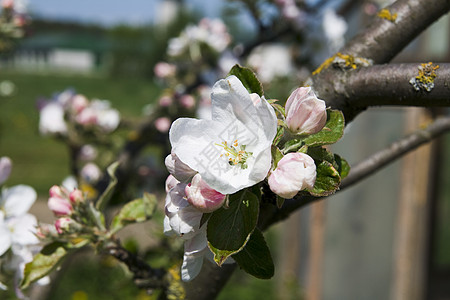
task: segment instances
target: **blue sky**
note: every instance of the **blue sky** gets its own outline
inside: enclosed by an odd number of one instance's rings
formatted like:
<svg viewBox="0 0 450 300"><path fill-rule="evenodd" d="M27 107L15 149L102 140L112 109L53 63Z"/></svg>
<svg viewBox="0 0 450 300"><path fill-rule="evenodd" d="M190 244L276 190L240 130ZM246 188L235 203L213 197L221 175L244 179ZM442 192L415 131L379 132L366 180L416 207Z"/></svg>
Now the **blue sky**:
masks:
<svg viewBox="0 0 450 300"><path fill-rule="evenodd" d="M142 24L152 21L157 13L158 4L163 0L128 0L124 1L120 0L28 0L28 6L30 11L38 16L47 17L54 19L61 19L78 20L109 25L120 23ZM198 9L206 15L212 17L219 16L221 8L223 4L224 0L184 0L189 7Z"/></svg>

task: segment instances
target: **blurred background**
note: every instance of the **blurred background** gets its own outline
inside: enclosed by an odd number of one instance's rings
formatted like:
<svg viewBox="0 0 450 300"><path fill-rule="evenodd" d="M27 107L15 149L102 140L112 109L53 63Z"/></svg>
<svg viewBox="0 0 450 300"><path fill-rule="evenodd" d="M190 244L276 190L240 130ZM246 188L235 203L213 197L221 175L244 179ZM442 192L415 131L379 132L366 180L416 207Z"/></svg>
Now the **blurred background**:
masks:
<svg viewBox="0 0 450 300"><path fill-rule="evenodd" d="M102 169L116 157L119 150L133 137L139 125L157 114L167 114L169 124L175 117L198 115L202 98L199 86L211 86L217 78L224 77L235 62L252 67L263 82L266 97L284 101L294 88L306 81L309 74L361 29L378 10L393 1L376 1L314 0L293 2L299 11L285 5L290 1L161 0L95 1L16 0L17 9L22 17L21 34L12 40L2 37L0 61L0 156L9 156L13 162L13 171L6 185L27 184L36 189L40 198L31 210L44 222L51 222L52 216L46 207L49 187L60 183L74 172L70 149L63 139L40 133L40 102L70 88L89 98L106 99L121 113L121 123L109 145L99 145L97 162ZM450 136L446 136L387 167L368 179L343 192L305 208L270 230L267 235L275 261L275 277L268 281L254 279L242 272L236 272L219 299L413 299L450 299L450 177ZM94 254L87 250L66 263L47 295L48 299L153 299L134 286L127 271L107 256L98 261ZM347 128L343 139L331 148L353 165L408 133L429 123L438 114L448 114L448 110L428 110L413 108L372 108L361 114ZM130 193L145 190L159 195L163 203L166 172L163 161L168 152L167 129L162 124L142 150L135 166L138 183ZM450 62L450 22L448 14L420 36L395 58L394 62ZM191 47L187 56L176 53L173 39L186 33L185 26L197 24L204 18L222 20L231 39L222 47L216 46L224 41L211 35L210 49L200 48L199 57ZM162 208L155 220L125 232L123 238L128 248L142 254L150 261L164 260L146 249L157 247L154 237L162 237ZM165 97L179 99L188 94L194 94L195 110L174 108ZM177 66L177 76L158 74L157 65L162 62Z"/></svg>

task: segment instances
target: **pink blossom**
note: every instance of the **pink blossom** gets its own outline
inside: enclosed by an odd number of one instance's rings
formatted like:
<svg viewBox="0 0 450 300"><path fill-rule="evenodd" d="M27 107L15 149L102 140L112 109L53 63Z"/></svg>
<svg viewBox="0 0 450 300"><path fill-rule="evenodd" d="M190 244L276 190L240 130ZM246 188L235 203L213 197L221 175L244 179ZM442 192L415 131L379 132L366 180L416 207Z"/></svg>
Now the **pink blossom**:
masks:
<svg viewBox="0 0 450 300"><path fill-rule="evenodd" d="M82 191L78 189L74 189L69 195L70 202L74 204L76 203L80 203L84 201L84 197Z"/></svg>
<svg viewBox="0 0 450 300"><path fill-rule="evenodd" d="M187 109L192 109L195 105L195 100L193 96L186 94L180 97L179 101L181 105L182 106Z"/></svg>
<svg viewBox="0 0 450 300"><path fill-rule="evenodd" d="M187 198L188 202L200 211L204 213L212 212L220 208L224 203L226 195L220 193L213 189L204 181L202 179L200 174L196 174L193 178L191 183L186 186L185 191Z"/></svg>
<svg viewBox="0 0 450 300"><path fill-rule="evenodd" d="M62 216L71 215L73 208L69 200L68 194L66 190L65 189L55 185L50 189L49 194L50 192L50 197L48 200L48 206L51 211L56 215L58 216Z"/></svg>
<svg viewBox="0 0 450 300"><path fill-rule="evenodd" d="M89 105L89 101L88 100L85 96L78 94L79 95L75 95L72 99L71 97L71 107L74 111L74 112L78 114L79 113Z"/></svg>
<svg viewBox="0 0 450 300"><path fill-rule="evenodd" d="M155 66L154 68L154 72L157 77L161 78L165 78L170 77L175 75L176 71L176 67L175 65L164 62L158 62Z"/></svg>
<svg viewBox="0 0 450 300"><path fill-rule="evenodd" d="M70 230L70 226L75 222L70 218L66 217L64 217L57 219L55 222L55 227L58 234L64 234L62 233L67 232Z"/></svg>
<svg viewBox="0 0 450 300"><path fill-rule="evenodd" d="M277 167L269 176L268 181L270 189L276 194L287 199L294 197L299 191L306 189L313 189L316 177L316 167L313 159L305 153L288 153L279 161Z"/></svg>
<svg viewBox="0 0 450 300"><path fill-rule="evenodd" d="M167 96L162 96L159 100L159 105L163 107L167 107L171 105L172 103L173 102L171 97Z"/></svg>
<svg viewBox="0 0 450 300"><path fill-rule="evenodd" d="M313 134L319 132L325 125L327 120L326 105L323 100L318 99L310 87L299 87L289 97L286 103L285 109L286 111L286 121L289 129L296 134Z"/></svg>
<svg viewBox="0 0 450 300"><path fill-rule="evenodd" d="M160 117L155 120L154 124L157 130L163 133L164 133L168 132L172 122L171 121L169 118L165 117Z"/></svg>

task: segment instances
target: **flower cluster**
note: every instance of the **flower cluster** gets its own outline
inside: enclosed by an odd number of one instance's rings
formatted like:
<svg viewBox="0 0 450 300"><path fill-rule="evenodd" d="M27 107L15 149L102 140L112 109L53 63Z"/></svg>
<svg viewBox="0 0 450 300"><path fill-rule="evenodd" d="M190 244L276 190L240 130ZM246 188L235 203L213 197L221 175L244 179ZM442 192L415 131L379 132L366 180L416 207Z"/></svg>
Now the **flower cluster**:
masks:
<svg viewBox="0 0 450 300"><path fill-rule="evenodd" d="M0 15L0 52L6 52L11 50L14 46L16 41L24 36L24 28L28 21L26 14L26 10L24 1L14 0L3 0L1 3L2 11Z"/></svg>
<svg viewBox="0 0 450 300"><path fill-rule="evenodd" d="M39 241L36 236L36 232L37 222L36 217L28 212L38 196L32 187L22 184L11 187L3 187L0 196L0 258L3 269L1 270L4 272L14 273L14 285L17 286L23 276L23 270L26 263L31 261L34 253L40 250ZM11 160L7 157L0 157L0 186L6 181L10 174L12 166ZM6 285L3 285L0 281L0 288L6 289ZM46 283L48 280L44 280L39 283Z"/></svg>
<svg viewBox="0 0 450 300"><path fill-rule="evenodd" d="M93 131L97 130L103 133L108 133L114 131L118 126L120 122L120 117L119 113L116 109L112 108L108 100L104 100L94 99L90 101L84 96L80 94L76 94L73 90L66 90L56 95L49 101L40 101L40 116L39 129L41 134L48 135L55 134L66 135L70 126L79 127L87 131Z"/></svg>
<svg viewBox="0 0 450 300"><path fill-rule="evenodd" d="M272 153L280 139L279 133L281 128L287 128L290 132L287 136L303 137L317 133L325 126L327 115L325 101L317 99L310 87L299 88L292 93L283 110L277 104L273 106L262 96L249 92L238 77L232 75L219 81L213 86L211 95L212 109L212 118L205 119L180 118L173 122L169 134L172 149L164 163L171 174L166 181L166 195L164 230L166 234L175 234L185 240L185 252L182 267L182 280L190 280L200 272L204 255L209 253L206 233L207 221L201 221L204 213L213 213L227 202L228 196L247 188L254 187L266 179L271 190L280 197L292 199L300 190L313 190L316 178L316 167L315 160L304 152L282 153L275 158ZM274 106L282 112L278 121Z"/></svg>
<svg viewBox="0 0 450 300"><path fill-rule="evenodd" d="M187 52L195 59L200 53L200 47L204 45L219 53L223 51L231 43L231 37L228 32L226 25L219 19L211 19L205 18L200 21L198 25L190 25L186 27L179 37L174 38L169 41L168 52L169 55L174 57L179 56Z"/></svg>

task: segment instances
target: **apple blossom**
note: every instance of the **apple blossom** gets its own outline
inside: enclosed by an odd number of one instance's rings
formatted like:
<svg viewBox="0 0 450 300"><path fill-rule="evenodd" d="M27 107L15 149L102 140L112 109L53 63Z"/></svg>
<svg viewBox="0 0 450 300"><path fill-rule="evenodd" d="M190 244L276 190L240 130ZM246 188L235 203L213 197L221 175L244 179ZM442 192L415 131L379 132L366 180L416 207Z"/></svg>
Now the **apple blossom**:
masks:
<svg viewBox="0 0 450 300"><path fill-rule="evenodd" d="M84 165L80 172L80 174L83 179L84 180L89 183L95 183L101 178L102 174L102 172L98 166L94 163L86 163L88 164Z"/></svg>
<svg viewBox="0 0 450 300"><path fill-rule="evenodd" d="M319 132L325 125L327 120L326 105L324 101L317 98L315 94L310 87L300 87L293 91L287 100L285 108L286 114L286 122L289 129L296 134L313 134Z"/></svg>
<svg viewBox="0 0 450 300"><path fill-rule="evenodd" d="M165 117L159 117L161 118L157 118L154 122L155 128L160 132L164 133L168 132L169 129L171 125L171 121L169 118Z"/></svg>
<svg viewBox="0 0 450 300"><path fill-rule="evenodd" d="M188 94L183 94L179 99L179 103L180 101L181 106L187 109L192 109L195 105L195 100L193 96Z"/></svg>
<svg viewBox="0 0 450 300"><path fill-rule="evenodd" d="M56 102L50 102L44 106L40 111L39 128L40 133L44 135L57 134L63 134L63 135L67 133L67 126L65 122L64 115L64 108L60 103Z"/></svg>
<svg viewBox="0 0 450 300"><path fill-rule="evenodd" d="M172 64L170 64L166 62L158 62L155 66L154 68L154 72L157 77L161 78L165 78L170 77L175 75L176 71L176 66Z"/></svg>
<svg viewBox="0 0 450 300"><path fill-rule="evenodd" d="M67 217L60 217L62 218L58 218L55 222L55 228L58 234L69 233L72 231L77 229L80 225L72 219Z"/></svg>
<svg viewBox="0 0 450 300"><path fill-rule="evenodd" d="M180 183L170 190L166 197L165 208L164 233L167 235L175 234L181 237L186 241L196 235L200 225L200 221L203 213L188 203L185 192L186 184Z"/></svg>
<svg viewBox="0 0 450 300"><path fill-rule="evenodd" d="M262 181L266 177L271 165L271 146L277 130L277 120L274 110L263 97L256 105L249 93L237 77L230 76L219 81L213 86L212 95L212 120L200 120L189 118L181 118L174 121L169 132L169 137L172 147L172 152L185 164L199 173L204 181L213 189L223 194L231 194Z"/></svg>
<svg viewBox="0 0 450 300"><path fill-rule="evenodd" d="M179 183L180 183L171 173L167 178L165 182L165 190L167 194L173 187L174 187Z"/></svg>
<svg viewBox="0 0 450 300"><path fill-rule="evenodd" d="M84 202L84 198L83 193L82 191L78 189L74 189L74 190L70 192L69 197L71 203L75 204L79 203Z"/></svg>
<svg viewBox="0 0 450 300"><path fill-rule="evenodd" d="M66 189L65 188L61 188L57 186L53 186L49 191L50 197L48 200L48 206L49 208L55 215L60 216L71 215L73 211L73 208L71 202L70 202L68 193Z"/></svg>
<svg viewBox="0 0 450 300"><path fill-rule="evenodd" d="M0 185L2 184L8 179L11 172L12 166L12 162L10 158L5 156L4 157L0 157Z"/></svg>
<svg viewBox="0 0 450 300"><path fill-rule="evenodd" d="M187 197L187 201L192 205L199 210L204 213L209 213L214 211L221 207L225 203L226 196L209 187L202 179L200 174L196 174L193 178L190 184L186 185L185 192Z"/></svg>
<svg viewBox="0 0 450 300"><path fill-rule="evenodd" d="M168 155L165 159L165 163L166 167L170 174L171 174L178 180L182 182L186 182L190 180L197 172L192 169L186 164L181 161L176 155L176 154L172 152L172 153Z"/></svg>
<svg viewBox="0 0 450 300"><path fill-rule="evenodd" d="M302 153L287 153L278 163L276 169L272 171L268 178L269 188L276 194L287 199L294 197L299 191L306 189L313 189L316 177L316 167L313 159L309 155Z"/></svg>

